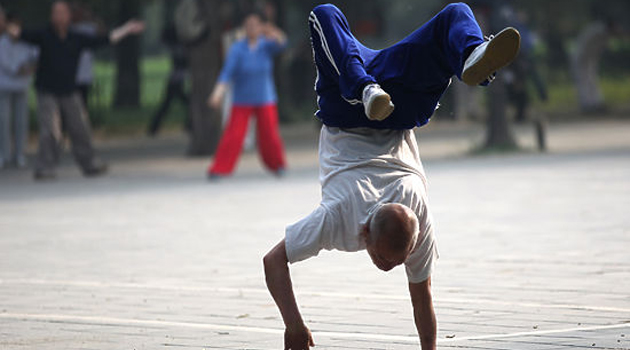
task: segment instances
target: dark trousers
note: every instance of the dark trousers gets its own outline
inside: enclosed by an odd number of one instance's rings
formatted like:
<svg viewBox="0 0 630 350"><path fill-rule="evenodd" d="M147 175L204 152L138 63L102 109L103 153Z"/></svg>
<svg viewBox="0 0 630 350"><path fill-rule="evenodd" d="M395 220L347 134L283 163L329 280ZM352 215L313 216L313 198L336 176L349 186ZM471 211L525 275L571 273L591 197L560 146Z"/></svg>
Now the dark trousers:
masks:
<svg viewBox="0 0 630 350"><path fill-rule="evenodd" d="M90 92L91 88L91 84L87 83L89 84L78 84L77 87L81 96L83 103L86 108L88 107L89 97Z"/></svg>
<svg viewBox="0 0 630 350"><path fill-rule="evenodd" d="M36 165L36 171L53 171L58 162L63 139L62 122L72 143L72 152L76 161L83 171L91 169L95 164L95 155L92 143L91 127L86 109L78 92L61 96L39 91L37 95L38 105L37 112L39 124L39 141Z"/></svg>
<svg viewBox="0 0 630 350"><path fill-rule="evenodd" d="M148 133L152 135L156 134L159 130L162 124L164 118L169 109L171 104L175 99L179 99L188 109L189 105L189 97L184 90L184 82L168 82L166 94L158 110L150 122L148 129ZM185 126L186 130L190 130L190 117L187 111Z"/></svg>
<svg viewBox="0 0 630 350"><path fill-rule="evenodd" d="M433 113L441 96L447 88L453 76L461 77L465 59L472 50L484 41L481 31L470 8L461 2L448 5L430 20L399 42L383 50L373 50L362 45L352 34L345 16L336 6L328 4L316 6L308 17L315 63L318 72L316 86L320 111L316 114L326 125L349 128L356 127L373 127L397 129L411 128L424 124ZM361 102L362 87L371 82L378 82L391 96L396 108L390 118L382 122L373 122L366 119Z"/></svg>
<svg viewBox="0 0 630 350"><path fill-rule="evenodd" d="M407 83L410 87L419 86L428 87L444 85L453 75L461 76L464 60L469 50L483 42L482 33L469 7L461 3L455 3L447 6L433 18L395 45L382 50L372 50L361 44L350 31L349 25L343 13L336 7L330 4L317 6L311 13L310 22L311 34L316 63L320 76L321 87L331 84L339 85L342 96L349 101L360 99L360 87L366 83L394 79Z"/></svg>

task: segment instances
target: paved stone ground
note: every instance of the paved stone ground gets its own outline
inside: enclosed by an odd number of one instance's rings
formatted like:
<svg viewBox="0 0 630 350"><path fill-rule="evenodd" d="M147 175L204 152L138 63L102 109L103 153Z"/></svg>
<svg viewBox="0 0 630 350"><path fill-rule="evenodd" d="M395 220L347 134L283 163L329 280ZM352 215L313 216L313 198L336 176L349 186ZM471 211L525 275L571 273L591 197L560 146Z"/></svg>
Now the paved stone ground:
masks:
<svg viewBox="0 0 630 350"><path fill-rule="evenodd" d="M83 179L67 158L55 183L34 183L27 172L5 171L0 174L0 349L281 349L282 322L264 286L261 262L262 254L283 236L283 227L313 210L319 199L313 136L301 144L291 146L289 157L293 169L285 179L278 180L260 171L255 155L247 155L237 176L217 184L208 184L202 175L207 161L179 159L183 144L178 138L161 141L157 147L145 142L103 146L105 156L114 162L111 175L100 179ZM434 279L440 349L630 349L630 143L628 122L551 127L550 134L551 153L464 158L455 156L468 147L477 133L435 130L435 135L422 131L419 143L424 154L441 255ZM365 253L325 252L315 259L291 267L300 304L320 349L418 349L403 269L399 268L385 274L374 268ZM530 138L525 130L518 135L524 140Z"/></svg>

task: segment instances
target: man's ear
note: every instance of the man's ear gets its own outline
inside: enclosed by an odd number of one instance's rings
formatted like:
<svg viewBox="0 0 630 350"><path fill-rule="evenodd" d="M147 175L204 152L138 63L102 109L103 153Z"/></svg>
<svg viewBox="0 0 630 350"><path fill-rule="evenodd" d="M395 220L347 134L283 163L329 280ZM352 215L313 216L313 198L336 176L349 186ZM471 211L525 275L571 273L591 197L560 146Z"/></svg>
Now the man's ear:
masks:
<svg viewBox="0 0 630 350"><path fill-rule="evenodd" d="M366 241L366 243L368 242L370 233L369 228L369 222L361 226L360 236Z"/></svg>

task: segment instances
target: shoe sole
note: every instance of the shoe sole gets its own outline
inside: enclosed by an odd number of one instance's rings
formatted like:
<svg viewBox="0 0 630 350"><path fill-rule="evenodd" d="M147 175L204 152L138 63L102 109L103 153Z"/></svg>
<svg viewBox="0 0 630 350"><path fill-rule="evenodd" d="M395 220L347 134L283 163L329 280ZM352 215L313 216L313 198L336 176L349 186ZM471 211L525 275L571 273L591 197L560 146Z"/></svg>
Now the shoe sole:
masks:
<svg viewBox="0 0 630 350"><path fill-rule="evenodd" d="M476 86L482 83L491 75L500 69L510 64L516 57L520 48L520 33L514 28L508 27L496 35L488 44L486 51L479 61L464 71L462 75L462 79L467 85Z"/></svg>
<svg viewBox="0 0 630 350"><path fill-rule="evenodd" d="M370 109L368 117L370 120L381 121L385 119L393 112L394 108L391 102L391 98L389 94L384 94L375 97L370 106Z"/></svg>

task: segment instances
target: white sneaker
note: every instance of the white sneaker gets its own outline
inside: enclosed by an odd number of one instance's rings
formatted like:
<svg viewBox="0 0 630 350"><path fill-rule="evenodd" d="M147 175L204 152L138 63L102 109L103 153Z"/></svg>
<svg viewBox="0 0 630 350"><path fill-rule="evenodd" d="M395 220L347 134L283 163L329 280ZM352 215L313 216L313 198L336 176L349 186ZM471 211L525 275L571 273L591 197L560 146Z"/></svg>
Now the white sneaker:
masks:
<svg viewBox="0 0 630 350"><path fill-rule="evenodd" d="M515 28L507 27L500 32L495 36L490 36L488 41L484 42L474 49L465 62L462 74L462 81L467 84L473 86L479 85L486 80L492 81L495 72L511 63L517 56L520 46L520 33Z"/></svg>
<svg viewBox="0 0 630 350"><path fill-rule="evenodd" d="M387 118L394 110L394 105L391 101L391 98L378 84L374 83L366 86L363 90L363 97L362 99L366 115L370 120L381 121Z"/></svg>

